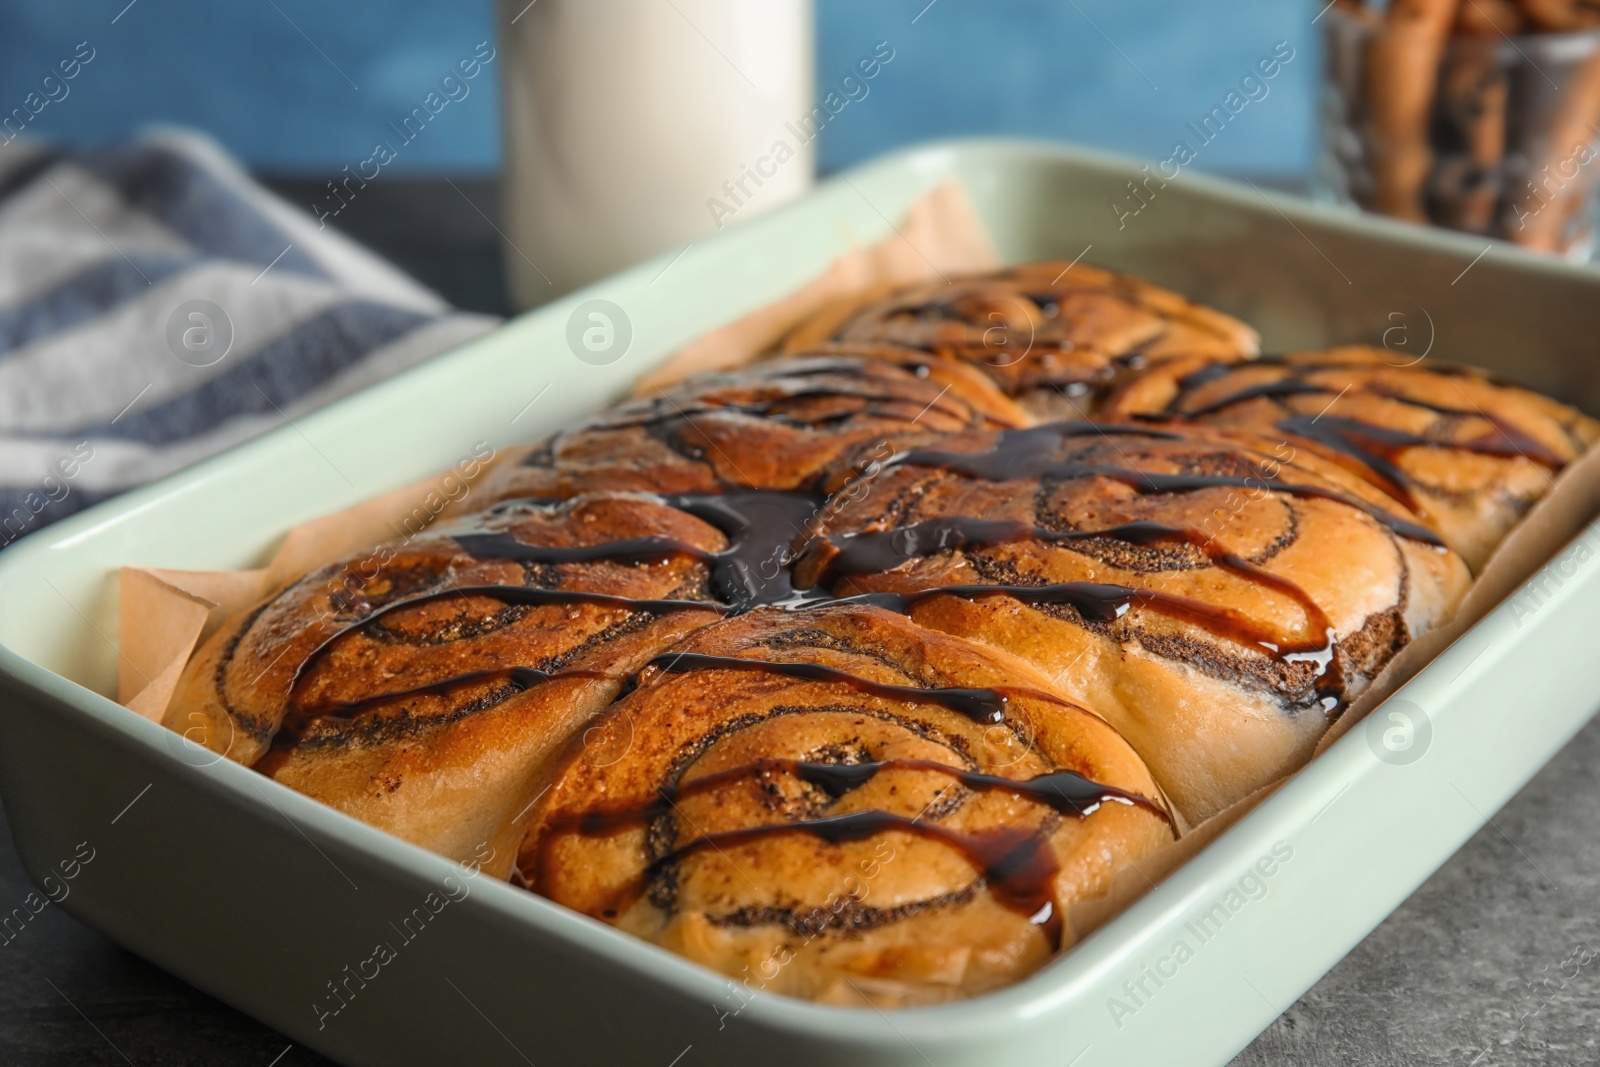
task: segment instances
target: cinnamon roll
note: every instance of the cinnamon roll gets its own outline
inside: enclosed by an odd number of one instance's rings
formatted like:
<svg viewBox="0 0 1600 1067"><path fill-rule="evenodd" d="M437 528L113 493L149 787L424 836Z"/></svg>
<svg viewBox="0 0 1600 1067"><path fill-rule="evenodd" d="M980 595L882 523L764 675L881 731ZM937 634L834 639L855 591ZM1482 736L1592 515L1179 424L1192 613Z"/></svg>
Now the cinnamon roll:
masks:
<svg viewBox="0 0 1600 1067"><path fill-rule="evenodd" d="M1024 425L1028 417L984 378L957 362L872 345L774 361L729 372L701 375L652 396L634 398L528 449L509 452L483 479L463 506L479 507L510 498L559 498L600 490L638 490L668 493L715 493L743 489L795 491L811 488L842 460L898 435Z"/></svg>
<svg viewBox="0 0 1600 1067"><path fill-rule="evenodd" d="M785 351L803 350L829 339L847 343L885 343L921 350L969 363L980 370L1033 414L1044 419L1091 416L1101 396L1129 373L1170 362L1189 369L1210 362L1249 359L1258 352L1258 334L1243 323L1147 282L1086 264L1048 261L1019 265L995 273L920 286L868 305L844 320L831 308L798 327L783 345Z"/></svg>
<svg viewBox="0 0 1600 1067"><path fill-rule="evenodd" d="M721 616L712 581L715 555L727 542L713 526L649 497L609 494L542 506L515 504L456 527L328 565L224 623L188 663L165 720L169 728L361 820L459 861L482 858L485 847L499 857L484 868L502 875L509 869L527 804L550 757L613 699L627 675L687 633Z"/></svg>
<svg viewBox="0 0 1600 1067"><path fill-rule="evenodd" d="M825 1002L887 1007L941 1002L993 990L1039 969L1105 909L1114 878L1193 827L1303 765L1331 724L1410 641L1450 620L1477 567L1561 470L1600 436L1600 425L1560 404L1463 369L1393 365L1385 351L1353 347L1258 360L1250 328L1156 286L1081 264L1040 263L828 307L759 362L636 397L500 461L436 528L331 563L222 622L188 661L163 721L193 741L403 839L498 875L760 989ZM1094 413L1096 421L1036 421L1063 411Z"/></svg>
<svg viewBox="0 0 1600 1067"><path fill-rule="evenodd" d="M1394 499L1307 448L1206 427L1148 427L1080 422L935 439L894 456L865 492L829 514L796 566L797 583L905 608L918 623L1009 649L1041 668L1064 693L1107 718L1133 744L1185 818L1196 823L1301 765L1334 717L1409 639L1447 620L1470 580L1464 562Z"/></svg>
<svg viewBox="0 0 1600 1067"><path fill-rule="evenodd" d="M1106 405L1107 418L1121 418L1156 413L1278 435L1292 435L1297 444L1346 467L1412 511L1477 571L1507 532L1551 486L1554 475L1600 437L1600 424L1563 404L1464 367L1404 360L1384 348L1348 346L1234 365L1213 364L1197 371L1160 367L1127 384Z"/></svg>
<svg viewBox="0 0 1600 1067"><path fill-rule="evenodd" d="M827 1002L899 1006L943 1001L996 988L1034 971L1074 938L1069 909L1106 892L1114 873L1173 840L1172 820L1140 758L1105 721L1066 700L1032 668L999 650L923 629L894 613L849 604L792 611L765 609L703 629L647 665L635 691L614 705L591 731L607 739L567 758L539 807L519 857L523 883L547 897L762 989Z"/></svg>

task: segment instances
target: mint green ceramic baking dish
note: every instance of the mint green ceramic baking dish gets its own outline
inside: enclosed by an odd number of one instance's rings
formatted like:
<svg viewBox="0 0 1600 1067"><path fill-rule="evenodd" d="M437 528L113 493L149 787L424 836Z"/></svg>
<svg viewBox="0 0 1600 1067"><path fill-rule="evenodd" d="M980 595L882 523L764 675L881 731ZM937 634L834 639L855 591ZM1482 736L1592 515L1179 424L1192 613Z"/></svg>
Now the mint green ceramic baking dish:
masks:
<svg viewBox="0 0 1600 1067"><path fill-rule="evenodd" d="M463 877L462 870L225 761L218 762L114 703L117 567L230 568L262 561L286 528L451 465L483 439L498 447L543 435L621 393L635 376L699 333L796 288L852 244L885 236L916 193L950 176L964 183L1008 260L1073 256L1142 274L1258 324L1269 347L1387 338L1474 363L1599 411L1600 275L1466 239L1346 215L1190 175L1156 188L1127 160L1024 143L962 140L895 154L826 183L803 201L579 292L446 356L237 449L30 536L0 557L0 788L26 868L40 880L86 841L96 852L61 906L150 960L345 1064L793 1064L868 1065L1213 1064L1225 1062L1392 910L1580 727L1600 700L1588 637L1600 627L1600 566L1585 542L1556 560L1516 602L1502 604L1399 694L1432 725L1426 755L1412 763L1380 759L1363 729L1351 733L1174 876L1069 954L1020 985L966 1003L894 1014L824 1007L738 991L722 977L507 885ZM627 356L605 367L574 359L565 339L570 311L590 298L616 302L633 323ZM432 892L450 901L425 924L405 922ZM1138 215L1126 212L1131 179L1151 191ZM374 973L374 946L399 938L402 947Z"/></svg>

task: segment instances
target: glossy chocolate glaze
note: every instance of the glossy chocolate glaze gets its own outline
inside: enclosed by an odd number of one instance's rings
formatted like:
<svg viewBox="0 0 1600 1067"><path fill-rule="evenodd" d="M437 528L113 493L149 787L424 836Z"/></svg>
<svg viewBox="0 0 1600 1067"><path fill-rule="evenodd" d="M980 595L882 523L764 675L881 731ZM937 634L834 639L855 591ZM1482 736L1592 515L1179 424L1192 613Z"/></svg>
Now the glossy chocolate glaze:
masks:
<svg viewBox="0 0 1600 1067"><path fill-rule="evenodd" d="M1287 661L1313 660L1318 667L1319 691L1335 692L1341 677L1334 660L1332 630L1324 613L1300 587L1223 550L1197 532L1143 521L1092 531L1051 531L1016 522L963 517L929 520L892 531L872 531L832 539L835 554L820 582L810 590L795 590L791 576L792 545L804 542L823 503L822 497L808 491L748 491L656 497L713 525L727 537L727 548L711 552L669 538L643 537L585 546L543 546L524 543L505 531L471 527L448 535L475 559L544 564L599 562L641 566L679 554L708 564L713 601L669 599L646 600L577 591L506 585L487 585L437 590L395 601L345 625L310 654L296 673L290 703L299 718L322 713L293 706L302 681L335 643L392 612L450 597L484 596L514 605L591 604L640 611L713 610L729 615L769 604L798 609L843 601L870 604L904 612L923 597L940 594L972 597L1009 595L1030 604L1070 605L1089 621L1110 622L1136 605L1198 626L1215 635ZM1301 607L1306 620L1302 635L1278 634L1231 610L1173 594L1102 583L955 586L909 594L870 594L835 599L827 590L831 581L854 574L882 572L930 552L1033 540L1062 543L1109 537L1141 545L1161 541L1192 544L1219 568L1287 595ZM1105 433L1175 439L1178 435L1137 427L1074 422L1000 433L993 449L971 454L916 449L895 455L889 464L931 466L987 479L1112 476L1143 492L1182 492L1219 485L1250 487L1244 479L1145 472L1133 468L1065 463L1057 457L1064 438ZM1385 518L1379 510L1321 488L1277 484L1273 490L1328 497ZM1435 542L1433 534L1387 515L1391 530ZM500 504L489 514L502 516L511 508L542 503L528 501ZM373 697L341 711L351 715L386 698ZM467 679L455 678L432 684L427 692L443 691Z"/></svg>
<svg viewBox="0 0 1600 1067"><path fill-rule="evenodd" d="M972 771L953 765L926 759L898 759L852 763L830 763L768 757L750 763L701 776L659 791L659 799L644 806L611 810L598 808L560 821L560 826L589 836L637 827L667 814L679 800L711 791L737 781L786 773L818 787L835 800L863 786L886 770L913 770L944 774L970 790L1004 792L1041 804L1062 815L1088 816L1108 801L1141 807L1171 824L1171 817L1164 808L1147 798L1095 782L1073 772L1060 770L1028 778L1015 778Z"/></svg>
<svg viewBox="0 0 1600 1067"><path fill-rule="evenodd" d="M1065 422L1021 430L1001 431L993 447L973 454L919 448L892 456L887 465L927 467L990 481L1032 480L1043 478L1062 481L1096 477L1111 478L1142 494L1183 493L1209 488L1256 489L1261 483L1233 476L1170 474L1114 465L1086 464L1059 458L1059 445L1066 436L1105 435L1132 435L1167 439L1181 439L1181 435L1133 425ZM1330 500L1362 511L1401 537L1442 548L1444 543L1435 532L1351 496L1324 487L1274 481L1270 490L1301 498Z"/></svg>
<svg viewBox="0 0 1600 1067"><path fill-rule="evenodd" d="M732 374L712 373L693 378L671 390L629 400L558 435L524 455L521 466L537 468L559 465L558 454L583 437L595 438L578 450L595 449L602 456L639 447L639 434L681 459L712 468L705 473L722 491L738 491L747 481L731 455L716 443L749 423L758 442L768 439L757 424L800 431L802 440L815 440L818 454L791 439L780 447L799 468L789 472L801 480L782 485L810 485L822 477L837 432L849 442L883 440L897 433L918 433L917 423L932 411L943 429L974 428L991 423L982 399L970 404L960 389L934 392L929 386L928 355L912 352L913 359L891 360L834 355L786 358L742 368ZM621 431L633 431L631 438L614 437ZM731 479L722 464L732 467L737 476ZM764 476L754 484L770 487ZM774 441L793 436L779 433ZM1003 417L998 425L1014 424Z"/></svg>
<svg viewBox="0 0 1600 1067"><path fill-rule="evenodd" d="M867 694L893 700L936 704L981 724L998 724L1006 721L1006 706L1010 692L1020 692L1056 703L1067 703L1060 698L1039 691L985 688L921 687L881 683L841 670L807 662L778 661L691 653L667 653L652 660L645 670L666 673L684 673L706 669L749 671L819 682L840 682Z"/></svg>
<svg viewBox="0 0 1600 1067"><path fill-rule="evenodd" d="M473 559L556 565L599 562L645 566L673 556L687 556L708 566L711 599L636 599L615 595L517 585L483 585L438 589L396 600L346 624L325 640L298 666L290 691L290 717L301 723L321 715L352 716L387 700L436 693L484 679L476 671L409 690L319 708L303 708L296 699L304 681L337 642L393 612L452 597L488 597L510 605L587 604L643 612L705 610L730 615L769 605L797 611L837 603L866 603L902 613L929 596L1009 596L1028 604L1069 606L1089 622L1113 622L1135 606L1167 616L1285 662L1311 662L1315 668L1320 702L1332 711L1343 681L1330 621L1310 596L1295 584L1224 550L1198 532L1151 522L1132 522L1097 530L1052 531L1013 521L961 516L928 520L892 530L833 536L825 543L833 553L818 583L804 591L794 588L791 565L796 547L815 542L812 527L825 506L825 498L811 491L740 490L722 494L687 494L652 498L702 519L723 533L728 547L712 552L670 538L642 537L584 546L531 545L502 530L483 525L445 532ZM1297 634L1278 633L1237 612L1188 597L1116 584L1077 582L1036 585L962 584L901 594L875 593L836 597L830 587L852 575L883 572L930 553L1027 541L1064 544L1105 537L1135 544L1165 542L1191 545L1220 569L1286 596L1299 606L1306 622ZM1111 477L1142 493L1183 493L1211 487L1255 488L1246 478L1168 474L1121 466L1068 462L1059 455L1067 438L1106 435L1182 440L1181 434L1139 426L1065 422L996 434L993 447L973 454L917 448L895 454L886 466L924 466L990 480ZM1398 535L1437 545L1434 533L1333 490L1275 482L1271 491L1332 500L1368 513ZM936 699L986 721L1002 721L1004 698L971 692ZM508 501L485 514L499 519L515 508L555 504L547 501ZM772 668L793 674L814 665L785 664Z"/></svg>
<svg viewBox="0 0 1600 1067"><path fill-rule="evenodd" d="M819 584L844 575L885 572L928 553L1030 541L1061 544L1107 537L1134 544L1177 543L1193 546L1219 568L1291 598L1305 615L1304 635L1297 639L1271 631L1234 612L1183 596L1102 583L1063 583L1059 585L950 587L926 590L914 597L942 592L970 596L975 589L991 589L1030 603L1066 603L1086 618L1104 622L1118 618L1135 605L1197 625L1215 635L1289 661L1317 660L1323 688L1336 688L1340 678L1327 674L1333 659L1334 637L1331 619L1302 587L1226 551L1201 532L1143 520L1097 530L1052 531L1015 521L957 517L928 520L887 531L873 531L830 538L828 544L837 553L828 561ZM890 600L879 606L897 606Z"/></svg>
<svg viewBox="0 0 1600 1067"><path fill-rule="evenodd" d="M1191 624L1286 663L1311 663L1315 669L1317 698L1324 711L1333 713L1339 705L1342 680L1335 635L1331 627L1300 641L1292 641L1238 613L1191 598L1150 590L1102 583L1070 582L1038 585L981 584L943 586L907 593L871 592L840 598L833 603L861 603L903 613L924 599L944 595L973 599L1004 595L1030 605L1062 605L1074 608L1085 620L1105 623L1115 621L1136 605Z"/></svg>
<svg viewBox="0 0 1600 1067"><path fill-rule="evenodd" d="M435 682L371 695L357 700L333 701L311 706L292 704L283 728L290 733L299 733L312 721L319 718L348 720L363 712L387 702L411 697L431 695L448 695L457 689L483 682L502 682L506 697L555 678L578 678L601 679L612 677L603 671L579 669L552 672L529 667L504 667L465 672Z"/></svg>
<svg viewBox="0 0 1600 1067"><path fill-rule="evenodd" d="M1476 407L1460 408L1429 403L1378 383L1357 384L1356 391L1449 417L1481 420L1489 424L1491 432L1463 441L1439 440L1359 420L1323 414L1316 416L1290 413L1276 425L1279 429L1314 441L1372 471L1379 485L1409 507L1415 507L1410 477L1397 465L1398 458L1410 448L1439 448L1509 459L1520 457L1555 471L1563 468L1565 460L1540 441L1504 419ZM1343 368L1358 372L1374 369L1363 364L1292 363L1281 359L1260 361L1290 368L1291 377L1247 386L1204 405L1189 409L1180 409L1182 395L1245 368L1250 364L1215 364L1181 379L1179 396L1167 410L1178 417L1204 418L1253 399L1313 395L1341 396L1348 391L1304 379L1303 375ZM1467 369L1438 365L1427 373L1457 376L1480 376Z"/></svg>
<svg viewBox="0 0 1600 1067"><path fill-rule="evenodd" d="M542 835L533 888L537 888L547 843L565 832L595 837L640 828L670 814L680 800L745 780L787 773L819 788L836 800L889 770L913 770L946 775L968 790L1004 792L1044 806L1059 816L1086 818L1108 802L1140 807L1172 824L1167 810L1146 798L1097 783L1070 771L1056 771L1028 778L1014 778L971 771L930 759L900 759L854 763L826 763L776 758L761 760L690 779L672 788L663 788L654 802L629 808L596 809L551 821ZM874 809L700 835L652 859L623 896L635 900L649 883L694 853L788 834L804 833L834 844L868 839L888 831L907 832L955 849L974 866L997 901L1041 924L1051 921L1051 887L1058 868L1047 830L1006 827L971 834L952 830L933 822Z"/></svg>
<svg viewBox="0 0 1600 1067"><path fill-rule="evenodd" d="M515 585L477 585L441 589L391 602L341 627L312 650L297 668L292 678L287 701L290 715L309 716L324 713L301 709L298 699L299 693L315 668L341 640L366 628L385 616L404 609L447 599L485 597L508 605L531 606L566 604L591 604L634 611L657 612L692 610L727 612L726 608L713 602L676 599L646 599L571 590L557 590ZM469 672L420 687L419 691L440 692L469 681L477 672ZM368 706L390 697L374 696L357 703ZM532 672L528 677L541 673L532 668L515 667L505 669ZM412 695L410 689L390 695L395 698Z"/></svg>
<svg viewBox="0 0 1600 1067"><path fill-rule="evenodd" d="M536 545L519 540L507 531L478 526L445 532L468 555L477 560L556 565L599 562L644 566L672 556L686 556L708 564L714 601L675 599L639 599L607 594L516 585L481 585L439 589L393 601L344 625L313 650L297 669L290 690L290 709L304 681L335 644L393 612L454 597L488 597L509 605L589 604L638 611L714 610L725 614L796 598L790 578L788 544L804 533L822 501L808 493L748 490L721 495L702 494L654 498L716 526L729 541L726 550L707 551L682 541L660 537L641 537L581 546ZM500 517L517 508L556 502L510 501L498 505L487 514ZM435 684L431 692L463 681L457 677Z"/></svg>
<svg viewBox="0 0 1600 1067"><path fill-rule="evenodd" d="M812 522L825 506L823 496L806 490L736 490L715 494L650 495L649 499L688 513L719 530L729 545L721 551L707 551L669 538L643 537L585 546L559 547L527 544L505 532L474 528L444 531L474 559L546 564L605 562L632 565L653 563L671 555L689 556L709 565L712 590L722 603L746 609L790 599L795 595L787 565L792 554L789 546L809 536ZM560 505L561 501L515 500L499 503L486 514L500 517L519 507Z"/></svg>
<svg viewBox="0 0 1600 1067"><path fill-rule="evenodd" d="M639 880L643 886L680 861L707 849L718 850L772 837L803 833L833 844L864 840L889 831L899 831L942 843L958 852L974 866L997 902L1027 917L1038 926L1054 921L1052 888L1059 866L1047 835L1041 831L1006 827L971 834L952 830L935 823L879 810L866 810L791 822L753 826L696 837L648 864Z"/></svg>
<svg viewBox="0 0 1600 1067"><path fill-rule="evenodd" d="M686 512L717 528L727 538L729 547L712 558L712 586L719 599L742 610L788 601L796 596L790 568L794 544L811 536L811 524L824 508L824 497L809 491L773 491L746 490L720 494L693 494L661 497L662 502Z"/></svg>

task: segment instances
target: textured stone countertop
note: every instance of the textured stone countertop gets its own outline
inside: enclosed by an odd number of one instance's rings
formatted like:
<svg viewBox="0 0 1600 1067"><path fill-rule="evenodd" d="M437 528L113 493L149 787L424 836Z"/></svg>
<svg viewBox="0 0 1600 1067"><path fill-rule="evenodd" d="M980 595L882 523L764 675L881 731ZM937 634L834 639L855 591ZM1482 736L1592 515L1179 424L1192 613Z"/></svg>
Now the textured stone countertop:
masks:
<svg viewBox="0 0 1600 1067"><path fill-rule="evenodd" d="M1600 1063L1600 720L1591 724L1399 909L1236 1058L1235 1067L1294 1064L1310 1067L1573 1065ZM330 1062L137 958L53 907L47 907L0 950L0 1061L8 1067L199 1065L206 1067L303 1067ZM347 229L459 304L477 310L500 311L496 234L444 181L395 179L364 194L365 213L348 212ZM0 902L19 902L32 890L7 833L0 841ZM292 202L314 197L322 182L273 182ZM488 183L457 181L466 195L489 211L494 190Z"/></svg>

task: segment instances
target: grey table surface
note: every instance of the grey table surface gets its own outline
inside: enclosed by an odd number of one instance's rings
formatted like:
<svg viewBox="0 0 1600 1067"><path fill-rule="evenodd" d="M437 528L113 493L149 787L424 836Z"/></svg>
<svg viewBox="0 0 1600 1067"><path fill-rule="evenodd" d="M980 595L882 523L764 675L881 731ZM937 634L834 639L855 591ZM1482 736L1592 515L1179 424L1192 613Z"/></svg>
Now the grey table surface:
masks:
<svg viewBox="0 0 1600 1067"><path fill-rule="evenodd" d="M1235 1067L1290 1063L1319 1067L1407 1064L1471 1067L1600 1064L1600 720L1592 723L1400 908L1237 1057ZM0 950L0 1066L59 1065L205 1065L209 1067L302 1067L331 1063L133 955L51 906ZM479 210L494 216L495 188L487 181L397 178L371 189L337 224L462 307L503 314L498 238ZM20 900L31 890L7 831L0 841L0 900ZM322 187L321 179L279 179L268 182L294 203L313 203Z"/></svg>

